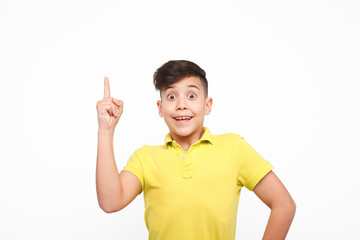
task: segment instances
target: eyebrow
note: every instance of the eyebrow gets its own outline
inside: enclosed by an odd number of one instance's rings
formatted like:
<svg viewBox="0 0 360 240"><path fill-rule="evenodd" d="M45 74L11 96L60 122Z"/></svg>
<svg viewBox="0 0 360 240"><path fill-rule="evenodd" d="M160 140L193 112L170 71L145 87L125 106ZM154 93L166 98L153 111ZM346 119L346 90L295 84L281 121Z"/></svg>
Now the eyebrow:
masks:
<svg viewBox="0 0 360 240"><path fill-rule="evenodd" d="M187 85L188 88L195 88L199 90L201 89L196 85ZM165 92L168 88L169 89L175 88L171 85L166 87L165 86L164 90Z"/></svg>
<svg viewBox="0 0 360 240"><path fill-rule="evenodd" d="M196 85L187 85L187 87L191 88L195 88L199 90L201 89Z"/></svg>

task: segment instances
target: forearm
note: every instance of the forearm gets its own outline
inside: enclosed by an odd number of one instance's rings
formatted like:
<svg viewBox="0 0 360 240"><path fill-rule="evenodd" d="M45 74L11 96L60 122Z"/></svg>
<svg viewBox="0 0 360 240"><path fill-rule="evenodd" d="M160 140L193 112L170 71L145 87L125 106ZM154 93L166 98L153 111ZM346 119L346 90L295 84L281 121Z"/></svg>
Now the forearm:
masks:
<svg viewBox="0 0 360 240"><path fill-rule="evenodd" d="M263 240L281 240L285 239L293 219L295 214L295 210L296 208L295 203L293 203L288 206L275 207L271 209L271 212L267 225L263 238Z"/></svg>
<svg viewBox="0 0 360 240"><path fill-rule="evenodd" d="M96 184L98 201L101 208L106 212L111 212L116 211L117 205L119 204L121 195L121 188L119 175L115 160L114 154L113 143L113 131L103 131L99 130L98 133L97 166L96 164Z"/></svg>

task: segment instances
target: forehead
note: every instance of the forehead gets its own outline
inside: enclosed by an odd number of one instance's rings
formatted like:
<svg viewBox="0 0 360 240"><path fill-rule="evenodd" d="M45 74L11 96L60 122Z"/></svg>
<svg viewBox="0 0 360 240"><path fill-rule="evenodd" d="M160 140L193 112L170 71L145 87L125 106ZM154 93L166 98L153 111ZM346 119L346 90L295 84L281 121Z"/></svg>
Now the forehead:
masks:
<svg viewBox="0 0 360 240"><path fill-rule="evenodd" d="M190 77L186 77L164 88L164 92L171 89L176 90L194 88L199 90L199 91L203 90L203 87L200 78L196 76L188 76Z"/></svg>

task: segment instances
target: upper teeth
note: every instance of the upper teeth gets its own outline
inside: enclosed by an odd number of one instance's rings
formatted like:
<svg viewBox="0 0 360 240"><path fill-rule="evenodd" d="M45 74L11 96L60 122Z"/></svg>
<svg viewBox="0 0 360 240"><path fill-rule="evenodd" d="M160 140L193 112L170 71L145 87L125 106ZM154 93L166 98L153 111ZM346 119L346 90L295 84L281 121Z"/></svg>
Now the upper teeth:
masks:
<svg viewBox="0 0 360 240"><path fill-rule="evenodd" d="M187 120L191 118L192 117L177 117L176 120Z"/></svg>

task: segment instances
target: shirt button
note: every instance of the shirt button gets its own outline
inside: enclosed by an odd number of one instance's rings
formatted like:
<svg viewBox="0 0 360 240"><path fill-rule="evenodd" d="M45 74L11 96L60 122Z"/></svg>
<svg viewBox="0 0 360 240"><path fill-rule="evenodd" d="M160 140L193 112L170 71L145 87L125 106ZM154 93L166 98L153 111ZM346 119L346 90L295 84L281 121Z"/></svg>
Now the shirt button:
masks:
<svg viewBox="0 0 360 240"><path fill-rule="evenodd" d="M181 159L184 160L186 158L183 156L181 156Z"/></svg>

